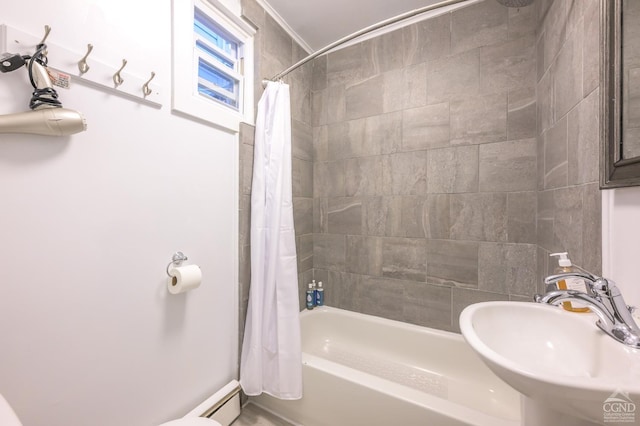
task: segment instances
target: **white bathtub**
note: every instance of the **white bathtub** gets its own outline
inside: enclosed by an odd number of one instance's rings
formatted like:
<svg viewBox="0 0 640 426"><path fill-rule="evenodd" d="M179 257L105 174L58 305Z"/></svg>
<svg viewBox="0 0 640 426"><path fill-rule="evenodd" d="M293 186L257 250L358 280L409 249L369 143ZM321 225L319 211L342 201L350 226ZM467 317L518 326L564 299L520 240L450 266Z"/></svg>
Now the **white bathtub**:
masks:
<svg viewBox="0 0 640 426"><path fill-rule="evenodd" d="M281 401L265 394L250 401L295 423L307 426L352 426L361 425L444 426L453 425L508 426L520 425L520 395L495 376L466 344L460 335L329 307L323 307L301 313L303 362L304 398L296 401Z"/></svg>

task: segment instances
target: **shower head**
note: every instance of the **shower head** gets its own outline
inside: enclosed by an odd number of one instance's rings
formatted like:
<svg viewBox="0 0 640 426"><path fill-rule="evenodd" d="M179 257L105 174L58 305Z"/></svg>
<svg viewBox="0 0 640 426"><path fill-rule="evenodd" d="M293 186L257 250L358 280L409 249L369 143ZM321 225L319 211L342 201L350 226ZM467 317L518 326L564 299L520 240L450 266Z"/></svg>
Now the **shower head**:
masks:
<svg viewBox="0 0 640 426"><path fill-rule="evenodd" d="M497 0L499 3L507 7L516 8L518 8L528 6L533 3L533 0Z"/></svg>

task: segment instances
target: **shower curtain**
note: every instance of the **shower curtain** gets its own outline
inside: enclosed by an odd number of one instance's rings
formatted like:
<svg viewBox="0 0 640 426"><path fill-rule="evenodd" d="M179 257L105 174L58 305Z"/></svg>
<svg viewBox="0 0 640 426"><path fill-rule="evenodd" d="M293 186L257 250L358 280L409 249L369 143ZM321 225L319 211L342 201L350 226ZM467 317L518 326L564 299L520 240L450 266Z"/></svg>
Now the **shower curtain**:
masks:
<svg viewBox="0 0 640 426"><path fill-rule="evenodd" d="M302 397L302 376L297 265L292 199L291 152L291 126L289 85L277 82L269 82L258 105L255 139L251 205L251 284L241 359L240 382L246 395L258 395L264 392L281 399L298 399Z"/></svg>

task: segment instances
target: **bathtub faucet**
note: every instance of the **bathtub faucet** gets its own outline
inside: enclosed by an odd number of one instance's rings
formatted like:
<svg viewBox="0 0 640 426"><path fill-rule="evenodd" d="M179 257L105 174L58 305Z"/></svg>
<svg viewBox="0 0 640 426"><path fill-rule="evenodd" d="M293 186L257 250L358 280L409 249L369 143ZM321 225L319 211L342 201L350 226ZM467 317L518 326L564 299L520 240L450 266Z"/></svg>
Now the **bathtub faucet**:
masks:
<svg viewBox="0 0 640 426"><path fill-rule="evenodd" d="M545 295L534 295L535 302L559 305L563 302L573 300L587 305L599 318L596 324L600 329L617 341L636 348L640 348L640 329L631 314L634 308L627 306L619 289L613 281L587 273L571 272L548 276L544 281L548 291ZM549 290L549 286L567 278L579 278L584 280L588 288L588 293L572 290Z"/></svg>

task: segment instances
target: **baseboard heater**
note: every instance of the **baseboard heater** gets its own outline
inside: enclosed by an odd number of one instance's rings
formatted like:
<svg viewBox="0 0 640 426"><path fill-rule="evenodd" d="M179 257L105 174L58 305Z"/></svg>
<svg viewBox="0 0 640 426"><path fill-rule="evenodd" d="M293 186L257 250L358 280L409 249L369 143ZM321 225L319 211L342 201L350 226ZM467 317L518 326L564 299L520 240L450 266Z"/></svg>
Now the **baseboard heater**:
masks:
<svg viewBox="0 0 640 426"><path fill-rule="evenodd" d="M184 417L204 417L213 419L223 426L228 426L241 414L240 397L240 385L238 381L233 380L201 403Z"/></svg>

